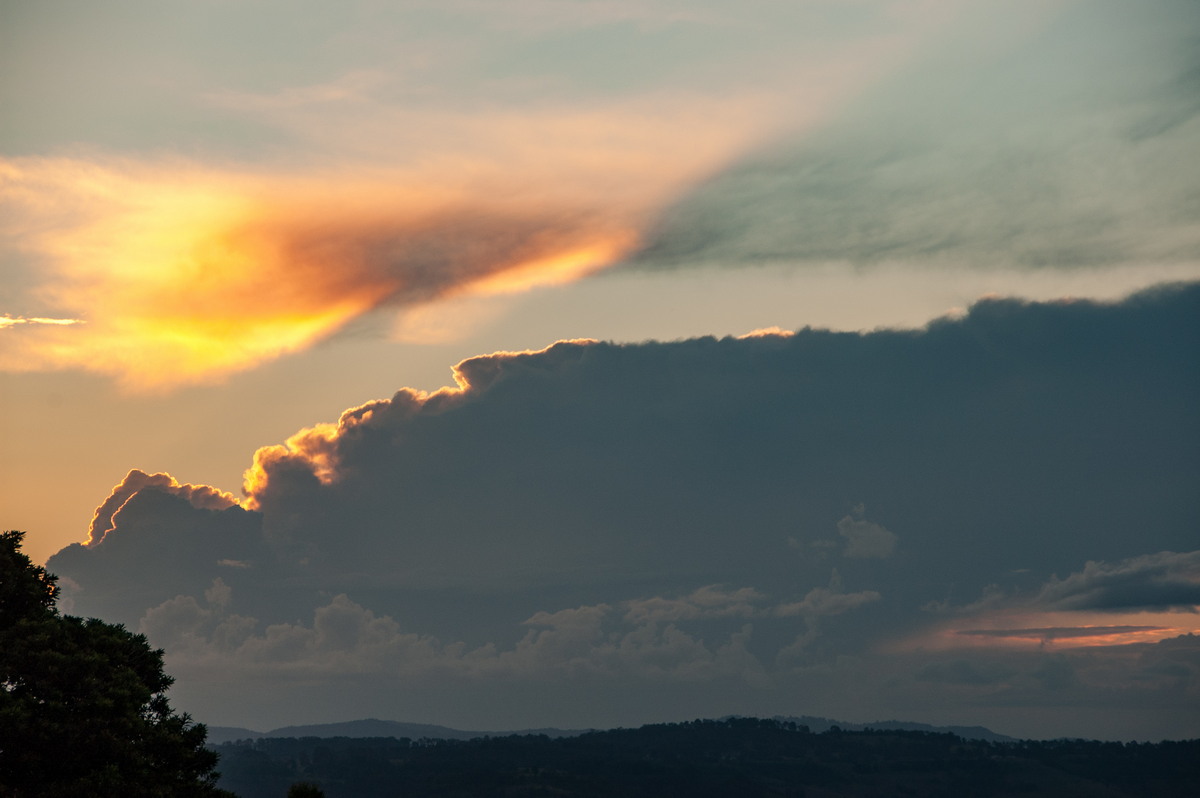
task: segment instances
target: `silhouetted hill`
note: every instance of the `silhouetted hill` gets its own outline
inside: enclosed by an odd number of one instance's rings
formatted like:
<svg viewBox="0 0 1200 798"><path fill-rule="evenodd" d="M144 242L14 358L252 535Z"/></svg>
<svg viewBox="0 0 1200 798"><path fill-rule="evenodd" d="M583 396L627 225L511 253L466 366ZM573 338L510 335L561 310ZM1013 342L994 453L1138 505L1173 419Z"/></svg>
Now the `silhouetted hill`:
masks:
<svg viewBox="0 0 1200 798"><path fill-rule="evenodd" d="M264 733L240 727L213 726L206 724L207 734L207 743L210 747L241 740L252 740L264 737Z"/></svg>
<svg viewBox="0 0 1200 798"><path fill-rule="evenodd" d="M1009 797L1070 796L1191 798L1200 794L1200 740L1146 744L1071 740L996 742L921 731L881 730L814 732L790 721L732 718L596 732L554 739L543 735L491 737L470 740L371 738L266 738L214 747L220 754L221 786L245 798L273 798L285 794L289 784L303 780L318 783L329 798L453 796L648 796L744 796L748 798L820 798L892 795Z"/></svg>

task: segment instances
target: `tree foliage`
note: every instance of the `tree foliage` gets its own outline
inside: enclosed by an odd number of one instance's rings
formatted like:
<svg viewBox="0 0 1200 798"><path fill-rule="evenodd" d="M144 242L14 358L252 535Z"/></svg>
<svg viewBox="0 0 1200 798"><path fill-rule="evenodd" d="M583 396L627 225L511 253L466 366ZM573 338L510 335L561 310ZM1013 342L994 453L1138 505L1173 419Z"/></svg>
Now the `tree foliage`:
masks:
<svg viewBox="0 0 1200 798"><path fill-rule="evenodd" d="M222 744L223 784L245 798L278 798L299 778L316 784L330 798L444 798L458 796L529 796L651 798L683 797L796 798L803 796L978 796L982 798L1083 796L1189 798L1200 795L1200 740L1137 744L1076 740L994 742L923 731L875 730L814 732L792 722L751 718L730 718L592 732L572 737L522 735L456 740L393 738L265 738Z"/></svg>
<svg viewBox="0 0 1200 798"><path fill-rule="evenodd" d="M144 636L131 633L121 626L59 614L56 606L59 590L56 577L35 565L19 550L25 533L10 531L0 534L0 794L21 798L97 795L148 796L211 796L228 795L215 787L217 755L204 747L206 728L173 711L165 694L174 680L163 672L162 651L151 648Z"/></svg>

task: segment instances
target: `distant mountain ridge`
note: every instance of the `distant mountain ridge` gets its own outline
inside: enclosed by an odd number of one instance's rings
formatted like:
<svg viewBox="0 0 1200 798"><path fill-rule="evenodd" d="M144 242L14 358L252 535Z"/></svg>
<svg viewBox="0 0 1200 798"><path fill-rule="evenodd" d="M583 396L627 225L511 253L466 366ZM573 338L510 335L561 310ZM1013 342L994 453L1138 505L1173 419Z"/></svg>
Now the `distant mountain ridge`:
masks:
<svg viewBox="0 0 1200 798"><path fill-rule="evenodd" d="M950 733L963 738L992 742L1017 742L1017 738L998 733L982 726L938 726L922 723L893 720L857 724L815 716L774 716L774 721L791 722L808 727L814 733L823 733L835 726L845 731L862 731L871 730L894 731L918 731L936 733Z"/></svg>
<svg viewBox="0 0 1200 798"><path fill-rule="evenodd" d="M500 731L481 731L463 730L432 724L409 723L371 718L351 721L320 724L285 726L266 732L261 732L238 727L208 726L208 744L215 745L245 739L317 737L322 738L344 737L351 738L384 737L419 739L441 739L466 740L484 737L498 737L514 735L545 735L553 738L575 736L591 731L591 729L571 730L544 728Z"/></svg>
<svg viewBox="0 0 1200 798"><path fill-rule="evenodd" d="M464 730L432 724L410 723L369 718L359 720L331 723L287 726L264 732L237 727L208 726L208 745L217 745L238 740L270 738L301 738L305 737L328 738L340 737L353 738L382 737L422 739L468 740L483 737L502 737L514 735L545 735L552 738L577 736L595 730L546 728L494 731L480 731ZM774 720L806 726L814 733L824 732L836 726L846 731L885 730L951 733L963 738L995 742L1013 742L1017 739L997 733L981 726L936 726L927 724L892 720L860 724L813 716L774 716Z"/></svg>

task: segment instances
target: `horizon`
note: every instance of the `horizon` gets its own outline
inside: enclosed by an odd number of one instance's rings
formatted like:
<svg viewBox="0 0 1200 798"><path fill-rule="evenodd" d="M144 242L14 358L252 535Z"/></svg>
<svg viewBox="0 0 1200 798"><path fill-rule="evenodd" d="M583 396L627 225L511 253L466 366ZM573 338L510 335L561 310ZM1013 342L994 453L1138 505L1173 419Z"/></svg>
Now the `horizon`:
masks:
<svg viewBox="0 0 1200 798"><path fill-rule="evenodd" d="M228 738L228 733L244 731L263 736L285 736L279 733L290 731L353 726L357 724L379 724L409 727L427 727L461 734L510 736L551 731L574 735L597 731L608 731L646 726L680 724L707 720L718 722L733 719L757 719L796 723L814 721L828 728L810 728L811 733L824 733L834 728L845 730L873 729L878 730L885 726L898 727L904 731L926 731L958 734L958 730L984 732L1016 742L1025 739L1048 741L1068 739L1077 739L1102 742L1151 743L1181 741L1196 738L1171 738L1153 739L1072 737L1024 738L1006 734L1002 731L978 724L937 724L893 718L859 721L808 715L779 715L771 716L731 714L713 718L684 718L655 721L630 727L594 727L567 729L555 727L540 727L481 729L461 729L430 722L406 721L371 717L313 723L298 723L262 730L196 721L202 723L211 730L216 729L225 733L222 740L227 741L241 738ZM351 735L337 734L308 736L350 736L354 737L377 736L358 733ZM985 736L976 739L991 739Z"/></svg>

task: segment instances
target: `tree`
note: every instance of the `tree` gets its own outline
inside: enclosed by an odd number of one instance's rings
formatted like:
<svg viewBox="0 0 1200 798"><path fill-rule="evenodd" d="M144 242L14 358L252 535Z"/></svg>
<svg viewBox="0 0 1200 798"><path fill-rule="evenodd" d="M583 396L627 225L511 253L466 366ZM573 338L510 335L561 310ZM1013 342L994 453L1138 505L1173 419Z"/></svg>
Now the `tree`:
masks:
<svg viewBox="0 0 1200 798"><path fill-rule="evenodd" d="M123 626L58 614L58 580L19 551L25 533L10 531L0 534L0 794L20 798L97 795L148 796L212 796L231 795L215 787L217 754L205 748L206 728L173 711L165 694L174 680L163 672L162 651L151 648L145 636L130 633Z"/></svg>
<svg viewBox="0 0 1200 798"><path fill-rule="evenodd" d="M309 782L296 782L290 786L287 794L287 798L325 798L325 794L315 783Z"/></svg>

